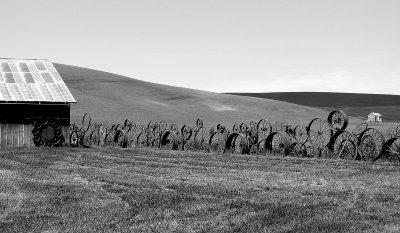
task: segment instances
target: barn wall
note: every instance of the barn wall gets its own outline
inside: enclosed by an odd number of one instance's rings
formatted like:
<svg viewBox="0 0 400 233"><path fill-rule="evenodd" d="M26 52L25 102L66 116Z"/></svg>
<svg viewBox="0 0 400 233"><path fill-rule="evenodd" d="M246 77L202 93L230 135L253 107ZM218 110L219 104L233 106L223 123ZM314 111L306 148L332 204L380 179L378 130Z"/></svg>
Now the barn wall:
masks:
<svg viewBox="0 0 400 233"><path fill-rule="evenodd" d="M33 140L32 130L34 126L30 124L0 124L0 148L10 148L35 147ZM66 143L69 141L69 126L61 126L62 130Z"/></svg>
<svg viewBox="0 0 400 233"><path fill-rule="evenodd" d="M0 103L0 124L19 124L23 125L32 124L38 119L43 118L50 118L56 120L59 125L69 126L70 122L70 105L67 103L10 103Z"/></svg>

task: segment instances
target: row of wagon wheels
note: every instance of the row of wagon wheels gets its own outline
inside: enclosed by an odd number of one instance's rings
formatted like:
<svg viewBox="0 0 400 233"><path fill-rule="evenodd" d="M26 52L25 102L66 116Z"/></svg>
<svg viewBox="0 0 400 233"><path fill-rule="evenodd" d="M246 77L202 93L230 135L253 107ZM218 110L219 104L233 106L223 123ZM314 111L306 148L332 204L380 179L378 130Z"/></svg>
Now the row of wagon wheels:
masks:
<svg viewBox="0 0 400 233"><path fill-rule="evenodd" d="M289 155L300 157L310 157L341 159L376 160L380 158L390 161L399 161L400 135L396 134L386 142L382 133L375 129L368 127L367 123L360 124L351 131L347 131L348 119L347 114L340 110L330 112L327 119L315 118L306 126L299 125L295 126L279 121L272 123L266 119L262 119L257 122L253 121L248 125L244 123L236 124L229 131L223 124L219 124L215 127L205 127L202 119L197 119L193 126L185 125L179 128L174 124L168 124L164 122L150 122L146 125L138 125L127 119L123 124L119 124L108 127L92 122L88 114L84 115L80 126L71 125L69 142L69 146L81 146L85 147L98 146L143 147L165 148L166 149L210 152L221 153Z"/></svg>

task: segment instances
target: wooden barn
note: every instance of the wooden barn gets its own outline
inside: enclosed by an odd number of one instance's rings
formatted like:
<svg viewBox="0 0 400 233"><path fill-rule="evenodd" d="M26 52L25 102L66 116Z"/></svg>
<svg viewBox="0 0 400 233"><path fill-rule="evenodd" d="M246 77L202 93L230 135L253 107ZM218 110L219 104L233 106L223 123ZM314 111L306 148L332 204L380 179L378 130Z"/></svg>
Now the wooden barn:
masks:
<svg viewBox="0 0 400 233"><path fill-rule="evenodd" d="M61 146L69 138L70 110L70 103L76 103L74 98L52 63L46 60L20 59L12 59L0 58L0 148L43 146Z"/></svg>

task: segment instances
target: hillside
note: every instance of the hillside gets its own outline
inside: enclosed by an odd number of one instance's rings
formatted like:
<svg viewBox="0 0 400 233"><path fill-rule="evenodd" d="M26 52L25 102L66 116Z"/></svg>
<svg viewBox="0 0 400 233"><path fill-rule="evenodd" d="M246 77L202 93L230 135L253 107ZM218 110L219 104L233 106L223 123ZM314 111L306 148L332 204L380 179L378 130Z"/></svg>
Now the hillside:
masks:
<svg viewBox="0 0 400 233"><path fill-rule="evenodd" d="M378 112L382 114L384 121L400 121L400 95L369 94L347 93L310 92L277 92L275 93L229 93L240 96L250 96L260 98L270 99L288 102L306 106L315 107L327 110L338 109L342 109L351 116L360 117L366 117L371 112Z"/></svg>
<svg viewBox="0 0 400 233"><path fill-rule="evenodd" d="M202 118L207 126L214 126L218 123L222 123L228 126L237 123L266 118L272 121L283 120L294 124L307 123L314 117L325 117L328 113L324 110L273 100L268 100L241 96L222 94L150 83L110 73L84 68L59 64L54 64L77 101L77 104L72 104L71 109L72 122L79 122L84 113L89 112L94 120L111 124L121 122L127 118L140 123L145 123L149 121L159 121L163 120L169 123L186 124L193 124L198 117Z"/></svg>

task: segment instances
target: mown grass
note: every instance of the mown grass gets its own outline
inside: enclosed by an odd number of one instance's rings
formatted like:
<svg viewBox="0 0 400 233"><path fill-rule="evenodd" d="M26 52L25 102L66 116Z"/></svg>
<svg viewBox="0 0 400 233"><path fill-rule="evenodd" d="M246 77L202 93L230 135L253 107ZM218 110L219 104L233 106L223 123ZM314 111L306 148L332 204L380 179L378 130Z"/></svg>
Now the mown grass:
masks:
<svg viewBox="0 0 400 233"><path fill-rule="evenodd" d="M209 154L139 149L94 148L88 149L53 148L2 150L0 157L0 232L364 232L400 232L400 226L400 167L395 164L296 158L272 156L265 157Z"/></svg>

